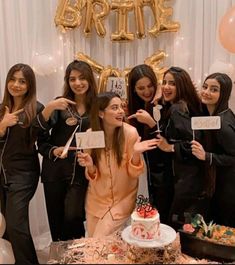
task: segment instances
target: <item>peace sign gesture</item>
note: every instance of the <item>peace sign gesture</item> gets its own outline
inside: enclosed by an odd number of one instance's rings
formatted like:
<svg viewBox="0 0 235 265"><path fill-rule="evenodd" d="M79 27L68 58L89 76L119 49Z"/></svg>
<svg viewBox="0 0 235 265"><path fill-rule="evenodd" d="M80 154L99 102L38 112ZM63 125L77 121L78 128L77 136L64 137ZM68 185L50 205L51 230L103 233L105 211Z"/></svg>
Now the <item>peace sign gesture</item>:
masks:
<svg viewBox="0 0 235 265"><path fill-rule="evenodd" d="M2 125L6 127L11 127L17 124L19 120L18 114L22 113L25 110L22 108L14 112L10 113L9 109L6 105L5 107L5 113L1 122Z"/></svg>

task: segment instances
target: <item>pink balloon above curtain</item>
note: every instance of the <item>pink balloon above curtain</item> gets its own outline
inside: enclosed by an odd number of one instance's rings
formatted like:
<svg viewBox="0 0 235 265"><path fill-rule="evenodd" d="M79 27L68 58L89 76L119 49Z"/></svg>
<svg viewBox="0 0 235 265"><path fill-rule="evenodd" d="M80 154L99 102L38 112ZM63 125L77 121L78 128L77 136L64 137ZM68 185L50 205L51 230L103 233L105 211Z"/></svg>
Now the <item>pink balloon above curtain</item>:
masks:
<svg viewBox="0 0 235 265"><path fill-rule="evenodd" d="M223 47L228 51L232 53L235 53L235 6L233 6L222 18L219 25L219 39Z"/></svg>

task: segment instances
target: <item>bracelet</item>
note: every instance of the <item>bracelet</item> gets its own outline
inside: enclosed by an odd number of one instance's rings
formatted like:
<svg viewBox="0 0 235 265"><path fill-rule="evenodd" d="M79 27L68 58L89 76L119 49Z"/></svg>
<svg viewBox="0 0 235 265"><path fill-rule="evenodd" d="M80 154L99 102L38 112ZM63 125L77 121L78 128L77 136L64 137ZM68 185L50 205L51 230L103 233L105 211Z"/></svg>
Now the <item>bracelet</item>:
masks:
<svg viewBox="0 0 235 265"><path fill-rule="evenodd" d="M212 163L212 153L209 153L210 157L210 166Z"/></svg>

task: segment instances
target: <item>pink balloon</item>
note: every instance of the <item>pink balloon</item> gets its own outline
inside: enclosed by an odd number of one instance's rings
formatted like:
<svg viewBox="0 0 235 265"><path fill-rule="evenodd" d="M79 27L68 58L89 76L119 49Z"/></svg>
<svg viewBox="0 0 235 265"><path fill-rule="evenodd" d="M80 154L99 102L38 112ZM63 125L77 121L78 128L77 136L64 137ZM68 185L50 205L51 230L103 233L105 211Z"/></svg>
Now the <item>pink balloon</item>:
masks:
<svg viewBox="0 0 235 265"><path fill-rule="evenodd" d="M235 6L231 8L222 18L219 25L219 38L221 43L224 48L230 52L235 53Z"/></svg>

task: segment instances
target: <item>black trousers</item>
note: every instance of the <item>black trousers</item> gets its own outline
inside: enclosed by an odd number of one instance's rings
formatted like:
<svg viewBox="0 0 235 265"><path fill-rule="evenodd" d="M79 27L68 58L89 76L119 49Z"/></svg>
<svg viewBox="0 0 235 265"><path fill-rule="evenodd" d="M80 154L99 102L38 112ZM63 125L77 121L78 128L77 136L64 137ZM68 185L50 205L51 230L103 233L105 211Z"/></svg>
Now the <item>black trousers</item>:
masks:
<svg viewBox="0 0 235 265"><path fill-rule="evenodd" d="M47 182L43 183L44 187L44 191L46 203L47 212L49 223L52 239L54 241L77 239L85 236L85 231L83 223L85 219L85 198L87 187L87 185L71 184L70 185L70 181L59 181L55 182Z"/></svg>
<svg viewBox="0 0 235 265"><path fill-rule="evenodd" d="M14 183L7 185L3 185L1 182L0 189L1 211L5 217L6 223L6 231L4 237L5 239L9 240L12 246L15 259L15 264L39 264L38 261L33 241L31 236L29 222L29 203L35 193L37 186L38 182L35 182L31 184Z"/></svg>

